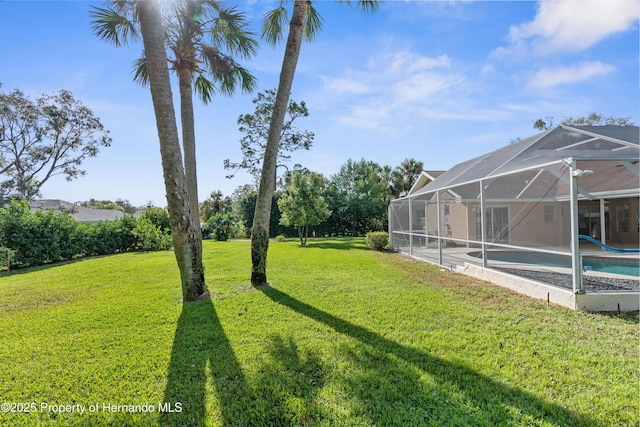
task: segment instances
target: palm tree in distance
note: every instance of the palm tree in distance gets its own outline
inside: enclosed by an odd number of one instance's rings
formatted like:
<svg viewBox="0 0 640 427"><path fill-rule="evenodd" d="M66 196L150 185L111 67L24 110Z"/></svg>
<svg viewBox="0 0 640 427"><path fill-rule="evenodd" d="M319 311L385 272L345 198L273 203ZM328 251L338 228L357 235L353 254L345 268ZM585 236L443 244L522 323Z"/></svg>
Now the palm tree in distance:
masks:
<svg viewBox="0 0 640 427"><path fill-rule="evenodd" d="M416 181L420 176L424 167L423 162L417 160L412 158L408 158L400 162L402 163L391 172L392 191L392 195L396 198L407 195Z"/></svg>
<svg viewBox="0 0 640 427"><path fill-rule="evenodd" d="M259 186L251 235L251 252L252 264L251 283L255 286L267 284L266 264L269 239L269 226L271 211L271 206L277 162L280 136L284 121L303 38L307 41L312 41L321 28L321 17L312 4L312 0L293 0L293 8L277 92L273 108ZM288 19L288 12L284 5L285 1L281 0L278 8L271 11L266 14L261 36L271 44L276 45L282 38L284 28ZM355 5L364 12L373 12L378 9L380 0L358 0ZM353 2L346 1L350 6Z"/></svg>
<svg viewBox="0 0 640 427"><path fill-rule="evenodd" d="M195 124L193 105L193 90L206 105L216 91L231 96L239 85L243 92L252 92L256 86L256 79L243 67L234 60L234 56L247 60L256 55L258 44L247 29L247 22L244 15L235 8L224 8L221 2L210 0L173 0L164 22L166 47L173 57L168 60L179 81L181 127L184 156L184 166L192 219L195 224L200 224L197 179ZM129 39L138 38L137 17L137 2L110 0L105 7L93 7L91 14L94 19L92 28L98 37L119 46L127 46ZM148 84L148 58L145 52L134 64L134 80L144 85ZM202 237L199 231L198 252L202 253Z"/></svg>

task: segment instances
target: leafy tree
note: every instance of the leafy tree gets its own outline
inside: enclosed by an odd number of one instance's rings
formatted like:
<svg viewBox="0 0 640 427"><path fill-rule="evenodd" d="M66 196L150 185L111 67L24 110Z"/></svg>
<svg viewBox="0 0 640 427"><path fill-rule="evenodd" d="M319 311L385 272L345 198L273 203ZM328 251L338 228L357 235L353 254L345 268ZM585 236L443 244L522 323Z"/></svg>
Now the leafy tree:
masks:
<svg viewBox="0 0 640 427"><path fill-rule="evenodd" d="M423 162L411 158L407 158L401 162L402 163L391 172L391 192L394 198L401 197L407 195L409 191L421 174L424 168Z"/></svg>
<svg viewBox="0 0 640 427"><path fill-rule="evenodd" d="M218 190L211 193L209 197L200 204L200 217L202 221L206 223L211 217L218 213L227 213L232 211L233 207L233 203L231 197L224 197L221 191Z"/></svg>
<svg viewBox="0 0 640 427"><path fill-rule="evenodd" d="M635 124L631 121L631 117L627 117L605 116L599 113L594 112L586 116L576 118L570 117L565 117L561 124L569 126L632 126ZM541 119L536 120L533 125L534 129L547 130L553 128L553 116L547 116L545 121Z"/></svg>
<svg viewBox="0 0 640 427"><path fill-rule="evenodd" d="M384 169L377 163L365 160L355 161L349 159L331 179L331 184L325 197L332 212L329 223L336 234L343 235L363 235L369 231L382 230L387 213L389 194L388 184L384 178Z"/></svg>
<svg viewBox="0 0 640 427"><path fill-rule="evenodd" d="M533 126L535 129L544 130L548 130L552 128L553 128L553 122L554 118L551 116L547 116L545 119L546 121L539 119L534 122Z"/></svg>
<svg viewBox="0 0 640 427"><path fill-rule="evenodd" d="M574 117L565 117L562 124L570 126L574 125L578 126L582 125L589 126L631 126L635 125L631 121L631 117L626 117L604 116L601 114L593 112L586 117L572 118Z"/></svg>
<svg viewBox="0 0 640 427"><path fill-rule="evenodd" d="M308 41L312 40L321 27L320 16L313 7L311 0L305 1L293 1L293 8L281 71L270 123L259 185L251 238L251 255L252 263L251 282L254 286L267 284L266 268L272 196L275 189L275 179L278 160L279 144L298 59L303 37ZM279 7L267 13L261 34L270 44L275 45L281 40L288 16L288 12L281 0ZM362 10L372 12L376 10L379 4L378 0L360 0L356 3Z"/></svg>
<svg viewBox="0 0 640 427"><path fill-rule="evenodd" d="M234 201L233 206L234 218L236 218L238 229L238 236L250 237L250 231L254 218L257 196L257 192L253 186L247 185L237 189L232 197ZM295 231L290 227L285 226L280 223L281 214L277 204L281 194L277 191L272 194L270 222L269 225L269 237L272 238L278 235L292 236L296 235Z"/></svg>
<svg viewBox="0 0 640 427"><path fill-rule="evenodd" d="M177 262L180 270L183 298L186 301L194 300L204 293L204 274L202 261L200 225L194 222L191 212L178 134L174 107L171 93L170 78L166 53L164 46L164 30L158 2L154 1L139 1L137 9L146 58L146 69L150 86L160 144L163 172L171 226L171 234Z"/></svg>
<svg viewBox="0 0 640 427"><path fill-rule="evenodd" d="M92 198L88 201L77 203L81 206L89 208L98 209L117 210L125 213L125 209L116 202L105 200L100 201Z"/></svg>
<svg viewBox="0 0 640 427"><path fill-rule="evenodd" d="M53 176L61 175L70 181L86 174L80 167L85 158L97 156L101 147L108 147L111 143L111 138L97 117L68 91L63 90L54 95L44 95L33 102L18 89L8 94L0 93L0 175L5 175L8 179L1 184L1 195L5 198L23 198L30 200L39 194L42 186Z"/></svg>
<svg viewBox="0 0 640 427"><path fill-rule="evenodd" d="M293 174L291 183L286 189L285 193L278 202L278 206L282 214L280 222L285 225L297 227L301 245L305 245L308 237L309 227L318 225L327 219L330 214L327 204L321 194L326 184L324 177L321 175L313 172L306 174L297 172Z"/></svg>
<svg viewBox="0 0 640 427"><path fill-rule="evenodd" d="M105 209L118 210L126 213L132 215L138 211L138 207L131 204L128 200L124 199L118 199L114 201L108 200L97 200L92 198L87 201L77 203L82 206L90 208Z"/></svg>
<svg viewBox="0 0 640 427"><path fill-rule="evenodd" d="M240 162L231 162L228 158L224 162L224 168L233 172L226 178L232 178L240 169L244 169L252 175L258 183L260 177L262 162L265 152L269 127L275 101L276 90L267 90L259 94L252 101L255 106L254 114L241 115L238 119L239 131L245 134L240 141L243 158ZM313 143L314 136L313 132L298 130L293 123L300 117L308 117L309 113L304 100L299 103L291 100L287 108L285 120L281 131L276 169L281 166L285 166L285 162L289 161L291 157L288 153L301 149L309 150Z"/></svg>

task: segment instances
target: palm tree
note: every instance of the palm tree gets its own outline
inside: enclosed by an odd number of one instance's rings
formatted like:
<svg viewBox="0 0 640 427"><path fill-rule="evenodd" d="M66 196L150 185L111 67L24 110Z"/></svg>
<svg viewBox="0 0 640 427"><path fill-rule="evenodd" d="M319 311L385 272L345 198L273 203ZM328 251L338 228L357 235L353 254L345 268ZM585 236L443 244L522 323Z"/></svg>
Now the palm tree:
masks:
<svg viewBox="0 0 640 427"><path fill-rule="evenodd" d="M158 1L139 1L136 9L147 60L147 73L150 86L160 144L164 178L171 224L171 232L176 259L180 270L183 298L186 301L194 300L204 293L204 276L201 253L198 257L195 243L197 236L196 228L190 212L190 207L173 103L167 58L164 45L165 39L163 24Z"/></svg>
<svg viewBox="0 0 640 427"><path fill-rule="evenodd" d="M224 9L219 1L208 0L174 0L164 24L166 31L166 45L174 57L168 60L179 81L182 140L184 155L184 166L192 218L194 223L200 224L198 198L195 130L192 94L194 90L204 103L209 103L216 90L225 95L232 95L239 83L244 92L252 92L256 86L256 79L244 68L234 60L233 55L247 60L256 54L258 44L247 29L246 17L234 8ZM120 46L126 45L129 39L138 37L136 22L136 2L111 0L105 8L94 7L92 12L94 32L101 38ZM146 52L134 64L134 80L144 85L148 83L148 66ZM202 234L198 230L197 251L202 253Z"/></svg>
<svg viewBox="0 0 640 427"><path fill-rule="evenodd" d="M423 162L417 160L412 158L404 159L399 166L394 169L391 175L392 187L392 191L394 198L395 198L407 195L410 190L423 171Z"/></svg>
<svg viewBox="0 0 640 427"><path fill-rule="evenodd" d="M280 135L282 129L303 38L308 41L312 40L321 27L321 18L310 0L294 0L288 36L270 125L256 204L251 236L251 250L252 266L251 283L255 286L267 284L266 267L271 206L277 162ZM270 44L275 45L281 40L288 16L287 10L284 6L284 0L281 0L279 7L268 13L261 34ZM373 12L379 7L379 0L357 0L357 6L365 12Z"/></svg>
<svg viewBox="0 0 640 427"><path fill-rule="evenodd" d="M188 190L193 214L199 221L196 158L196 144L192 93L194 88L203 102L208 103L215 90L214 81L219 83L219 91L226 95L233 95L239 80L243 92L252 92L256 86L256 80L247 70L234 61L233 57L222 52L223 47L232 54L247 59L256 54L258 44L246 29L247 23L243 14L233 9L221 9L217 1L184 0L173 2L175 25L168 25L168 37L170 47L176 57L171 61L172 69L178 75L181 105L182 137ZM211 73L213 82L206 77L200 64L204 64ZM204 40L205 32L210 36L209 45Z"/></svg>

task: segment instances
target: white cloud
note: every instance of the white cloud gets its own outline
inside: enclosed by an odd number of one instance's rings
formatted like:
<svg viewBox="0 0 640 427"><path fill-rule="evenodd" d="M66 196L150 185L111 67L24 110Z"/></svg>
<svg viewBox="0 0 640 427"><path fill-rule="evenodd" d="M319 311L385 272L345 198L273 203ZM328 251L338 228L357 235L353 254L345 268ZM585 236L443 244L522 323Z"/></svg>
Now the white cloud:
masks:
<svg viewBox="0 0 640 427"><path fill-rule="evenodd" d="M425 57L415 53L405 51L401 51L394 54L391 59L390 64L387 69L391 73L397 74L399 73L403 74L416 72L438 68L448 68L451 66L450 61L447 55L442 55L436 58Z"/></svg>
<svg viewBox="0 0 640 427"><path fill-rule="evenodd" d="M481 76L485 76L491 74L495 72L495 67L491 64L485 64L482 68L481 72Z"/></svg>
<svg viewBox="0 0 640 427"><path fill-rule="evenodd" d="M639 18L638 1L622 0L564 0L562 1L543 1L539 2L537 13L533 21L511 27L509 34L510 46L496 49L491 55L498 56L525 54L546 55L556 53L583 51L613 34L626 31L633 27Z"/></svg>
<svg viewBox="0 0 640 427"><path fill-rule="evenodd" d="M587 80L591 78L604 75L609 74L615 71L615 67L611 65L600 62L587 62L572 66L545 68L535 73L528 83L528 87L541 89L553 87L562 84L568 84L580 82Z"/></svg>
<svg viewBox="0 0 640 427"><path fill-rule="evenodd" d="M449 71L452 65L448 56L428 57L406 50L383 54L370 58L362 68L348 70L339 75L322 77L323 83L322 93L316 97L323 100L327 109L332 108L331 114L340 122L355 127L380 131L398 128L403 123L407 125L428 107L438 106L438 100L462 85L466 80L465 76L458 72ZM336 105L345 105L346 111L338 112L332 109Z"/></svg>
<svg viewBox="0 0 640 427"><path fill-rule="evenodd" d="M354 77L348 76L347 77L333 78L323 77L325 89L333 92L336 94L364 94L369 93L373 90L367 84Z"/></svg>

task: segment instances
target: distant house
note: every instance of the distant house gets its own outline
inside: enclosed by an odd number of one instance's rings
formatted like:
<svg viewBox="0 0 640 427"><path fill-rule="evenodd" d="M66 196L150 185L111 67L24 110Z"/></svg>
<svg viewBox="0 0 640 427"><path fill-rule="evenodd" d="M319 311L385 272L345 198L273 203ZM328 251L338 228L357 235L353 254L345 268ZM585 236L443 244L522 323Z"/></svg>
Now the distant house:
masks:
<svg viewBox="0 0 640 427"><path fill-rule="evenodd" d="M59 213L64 212L68 214L79 222L87 223L91 223L103 221L111 221L119 219L123 217L125 213L117 210L89 208L61 200L55 199L39 199L30 203L30 208L33 212L39 209L46 210L52 210Z"/></svg>

